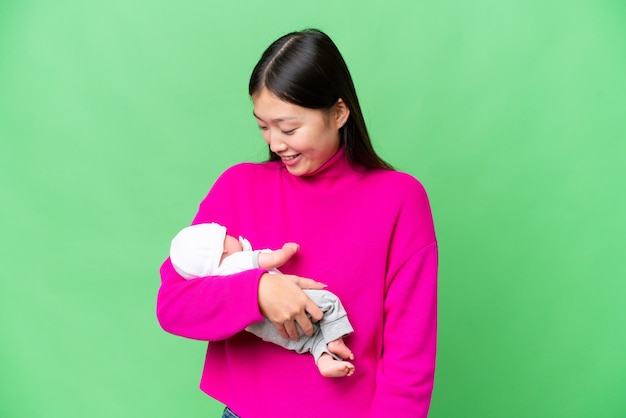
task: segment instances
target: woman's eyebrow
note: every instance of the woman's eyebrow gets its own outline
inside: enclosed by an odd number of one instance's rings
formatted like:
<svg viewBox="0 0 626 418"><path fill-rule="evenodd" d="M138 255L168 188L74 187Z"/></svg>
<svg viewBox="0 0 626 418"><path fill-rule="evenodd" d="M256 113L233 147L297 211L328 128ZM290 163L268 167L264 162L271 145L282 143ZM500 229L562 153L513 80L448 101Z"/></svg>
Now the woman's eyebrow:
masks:
<svg viewBox="0 0 626 418"><path fill-rule="evenodd" d="M273 122L279 122L293 120L299 119L298 117L294 116L284 116L286 117L281 117L270 120ZM265 121L261 118L253 111L253 114L256 119L260 121Z"/></svg>

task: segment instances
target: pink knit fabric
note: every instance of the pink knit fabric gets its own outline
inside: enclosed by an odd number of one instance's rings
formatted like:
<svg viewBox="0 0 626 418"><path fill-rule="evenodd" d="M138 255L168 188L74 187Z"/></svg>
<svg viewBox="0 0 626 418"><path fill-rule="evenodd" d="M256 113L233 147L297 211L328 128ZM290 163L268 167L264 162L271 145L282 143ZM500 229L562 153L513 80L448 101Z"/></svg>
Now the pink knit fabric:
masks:
<svg viewBox="0 0 626 418"><path fill-rule="evenodd" d="M168 258L161 267L162 282L157 299L157 318L167 332L189 338L209 341L200 387L206 393L225 404L243 418L340 416L345 417L426 417L429 408L435 368L437 306L437 246L428 198L421 184L408 174L384 170L354 170L341 150L311 177L294 177L279 162L238 164L222 174L201 204L193 223L216 222L227 227L229 235L247 237L255 248L279 248L287 241L300 243L301 251L280 269L283 273L300 275L328 284L328 289L340 297L356 331L345 340L354 353L355 375L343 378L326 378L321 376L311 357L286 350L241 331L249 324L262 319L257 300L258 281L265 270L258 269L224 277L213 277L185 280L176 273Z"/></svg>

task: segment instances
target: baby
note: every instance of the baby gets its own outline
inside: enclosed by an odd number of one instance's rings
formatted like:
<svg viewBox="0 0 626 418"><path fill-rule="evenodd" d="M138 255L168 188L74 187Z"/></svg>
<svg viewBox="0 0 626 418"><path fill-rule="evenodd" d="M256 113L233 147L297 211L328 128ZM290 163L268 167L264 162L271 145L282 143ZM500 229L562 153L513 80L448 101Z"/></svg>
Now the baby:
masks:
<svg viewBox="0 0 626 418"><path fill-rule="evenodd" d="M226 228L216 223L204 223L187 227L180 231L171 242L170 259L177 272L185 279L192 279L200 277L232 274L246 270L257 268L267 269L272 274L281 273L276 269L285 263L300 249L296 243L287 243L279 250L261 250L253 251L249 241L242 237L236 238L226 234ZM354 332L345 311L337 296L328 291L303 289L306 294L324 312L324 316L318 323L314 323L314 334L309 338L298 328L301 337L296 341L282 337L270 321L266 320L249 325L246 330L263 339L299 353L310 352L314 357L320 373L326 377L340 377L353 375L355 368L348 360L354 360L353 354L344 342L343 337Z"/></svg>

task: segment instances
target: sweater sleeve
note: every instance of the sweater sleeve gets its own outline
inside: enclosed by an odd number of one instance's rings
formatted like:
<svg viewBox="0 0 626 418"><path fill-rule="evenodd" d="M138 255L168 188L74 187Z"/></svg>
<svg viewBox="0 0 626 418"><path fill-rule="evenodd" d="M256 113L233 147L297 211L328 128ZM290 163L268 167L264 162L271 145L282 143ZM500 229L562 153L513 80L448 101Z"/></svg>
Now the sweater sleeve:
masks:
<svg viewBox="0 0 626 418"><path fill-rule="evenodd" d="M173 334L194 339L212 341L225 339L241 331L250 324L263 319L258 306L258 283L261 276L266 270L254 269L226 276L209 276L186 280L177 273L168 257L160 267L161 283L157 297L157 319L164 330ZM230 168L219 178L201 204L192 224L207 222L216 222L228 227L230 221L231 206L236 203L229 187L229 181L233 181L234 174Z"/></svg>
<svg viewBox="0 0 626 418"><path fill-rule="evenodd" d="M425 191L419 184L412 192L407 191L408 198L403 205L395 225L389 254L384 307L383 350L377 367L376 388L372 406L372 417L392 416L397 417L426 417L429 409L434 380L436 345L437 313L437 277L438 255L431 213Z"/></svg>

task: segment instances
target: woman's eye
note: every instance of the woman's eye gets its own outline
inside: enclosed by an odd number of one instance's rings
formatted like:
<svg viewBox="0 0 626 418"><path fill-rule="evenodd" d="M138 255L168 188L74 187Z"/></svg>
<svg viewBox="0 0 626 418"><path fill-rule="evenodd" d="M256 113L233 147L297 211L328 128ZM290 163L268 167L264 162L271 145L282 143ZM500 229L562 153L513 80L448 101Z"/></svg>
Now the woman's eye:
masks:
<svg viewBox="0 0 626 418"><path fill-rule="evenodd" d="M263 131L267 130L269 128L265 126L259 126L259 129Z"/></svg>
<svg viewBox="0 0 626 418"><path fill-rule="evenodd" d="M282 132L283 134L288 135L292 135L295 131L295 129L291 129L293 130L283 131Z"/></svg>

